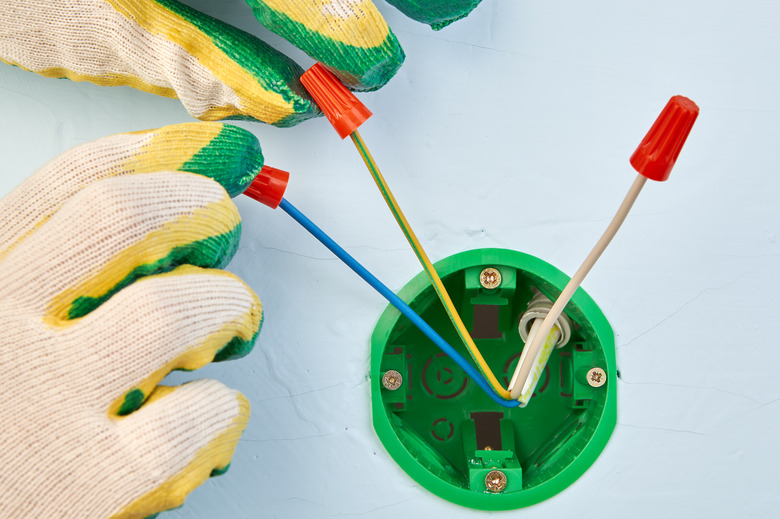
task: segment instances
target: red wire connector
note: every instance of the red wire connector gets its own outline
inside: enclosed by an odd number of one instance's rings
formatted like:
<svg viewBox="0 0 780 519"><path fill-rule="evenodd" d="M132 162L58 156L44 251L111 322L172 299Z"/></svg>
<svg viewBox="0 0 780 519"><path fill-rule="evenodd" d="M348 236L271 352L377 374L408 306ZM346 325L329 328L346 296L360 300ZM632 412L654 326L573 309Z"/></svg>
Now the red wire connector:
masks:
<svg viewBox="0 0 780 519"><path fill-rule="evenodd" d="M671 98L630 159L631 165L643 176L656 181L663 181L667 180L683 146L699 113L699 108L692 100L679 95Z"/></svg>
<svg viewBox="0 0 780 519"><path fill-rule="evenodd" d="M669 101L637 149L631 157L630 162L638 173L628 193L609 226L580 267L564 288L532 338L523 351L512 378L509 387L511 397L520 401L522 406L527 405L539 380L539 374L549 358L550 348L543 349L556 320L563 312L570 299L617 232L647 180L663 181L667 179L699 113L699 108L693 101L681 96L674 96Z"/></svg>
<svg viewBox="0 0 780 519"><path fill-rule="evenodd" d="M289 173L266 165L262 167L261 171L250 184L243 194L244 194L257 201L274 209L278 207L284 195L289 179Z"/></svg>
<svg viewBox="0 0 780 519"><path fill-rule="evenodd" d="M342 139L350 135L373 114L341 83L341 81L320 63L316 63L301 76L301 82Z"/></svg>

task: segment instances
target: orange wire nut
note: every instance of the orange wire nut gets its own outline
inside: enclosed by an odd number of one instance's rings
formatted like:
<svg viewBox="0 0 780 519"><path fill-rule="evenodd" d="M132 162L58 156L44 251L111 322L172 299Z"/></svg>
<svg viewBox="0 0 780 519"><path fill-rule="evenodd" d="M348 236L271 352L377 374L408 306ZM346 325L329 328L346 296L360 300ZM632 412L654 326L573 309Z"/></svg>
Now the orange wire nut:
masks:
<svg viewBox="0 0 780 519"><path fill-rule="evenodd" d="M243 194L244 194L257 201L274 209L278 207L284 195L289 179L289 173L269 166L263 166L260 172L250 184Z"/></svg>
<svg viewBox="0 0 780 519"><path fill-rule="evenodd" d="M373 114L321 63L317 63L301 76L301 82L339 135L343 139L351 134Z"/></svg>
<svg viewBox="0 0 780 519"><path fill-rule="evenodd" d="M649 179L657 181L663 181L667 180L683 146L699 113L699 108L692 100L678 95L670 99L630 159L630 163L640 174Z"/></svg>

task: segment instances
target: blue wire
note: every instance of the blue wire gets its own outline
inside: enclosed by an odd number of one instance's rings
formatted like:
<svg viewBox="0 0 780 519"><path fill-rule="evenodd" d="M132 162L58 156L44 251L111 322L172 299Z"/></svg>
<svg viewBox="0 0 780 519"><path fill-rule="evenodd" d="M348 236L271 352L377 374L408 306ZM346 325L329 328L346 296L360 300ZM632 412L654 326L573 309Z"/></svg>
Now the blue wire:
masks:
<svg viewBox="0 0 780 519"><path fill-rule="evenodd" d="M505 399L496 393L483 376L462 356L451 346L413 310L393 292L383 284L372 274L323 231L284 198L280 202L279 207L292 217L330 250L340 259L385 298L405 316L424 334L430 339L447 355L492 399L500 405L508 408L519 407L519 401Z"/></svg>

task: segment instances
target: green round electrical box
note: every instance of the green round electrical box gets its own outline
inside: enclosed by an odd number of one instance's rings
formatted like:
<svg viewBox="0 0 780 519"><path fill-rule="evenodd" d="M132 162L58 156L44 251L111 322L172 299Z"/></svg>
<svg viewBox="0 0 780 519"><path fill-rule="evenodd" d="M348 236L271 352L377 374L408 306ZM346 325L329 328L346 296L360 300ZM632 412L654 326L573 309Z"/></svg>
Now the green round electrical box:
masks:
<svg viewBox="0 0 780 519"><path fill-rule="evenodd" d="M371 338L371 387L374 429L390 455L420 485L437 495L459 505L486 510L509 510L539 503L568 487L590 467L604 448L616 424L616 376L614 334L606 318L588 294L579 288L565 310L573 325L568 344L553 351L534 394L526 407L505 408L492 401L461 369L391 305L382 315ZM460 253L438 262L436 268L473 339L498 379L507 387L524 345L518 330L519 321L533 295L540 292L554 301L569 279L564 273L538 258L511 250L485 249ZM462 355L469 358L424 272L407 284L398 295ZM488 266L500 271L500 285L486 289L479 277ZM599 375L593 379L593 367Z"/></svg>

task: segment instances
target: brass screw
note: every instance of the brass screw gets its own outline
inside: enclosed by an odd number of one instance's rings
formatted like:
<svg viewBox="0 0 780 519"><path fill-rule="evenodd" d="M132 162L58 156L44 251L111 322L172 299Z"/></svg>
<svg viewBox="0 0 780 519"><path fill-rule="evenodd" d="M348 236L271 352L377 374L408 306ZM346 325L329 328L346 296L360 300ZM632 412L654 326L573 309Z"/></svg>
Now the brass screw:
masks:
<svg viewBox="0 0 780 519"><path fill-rule="evenodd" d="M501 273L497 269L490 267L486 267L480 274L480 283L484 288L489 289L493 289L498 287L501 283Z"/></svg>
<svg viewBox="0 0 780 519"><path fill-rule="evenodd" d="M389 370L385 372L382 378L382 386L391 391L395 391L402 385L403 379L401 373L396 370Z"/></svg>
<svg viewBox="0 0 780 519"><path fill-rule="evenodd" d="M507 484L507 477L502 471L498 470L492 470L485 476L485 481L486 489L490 492L495 493L502 492L506 488Z"/></svg>
<svg viewBox="0 0 780 519"><path fill-rule="evenodd" d="M587 381L590 386L595 388L603 386L606 382L607 376L605 372L602 368L596 367L589 370L587 374Z"/></svg>

